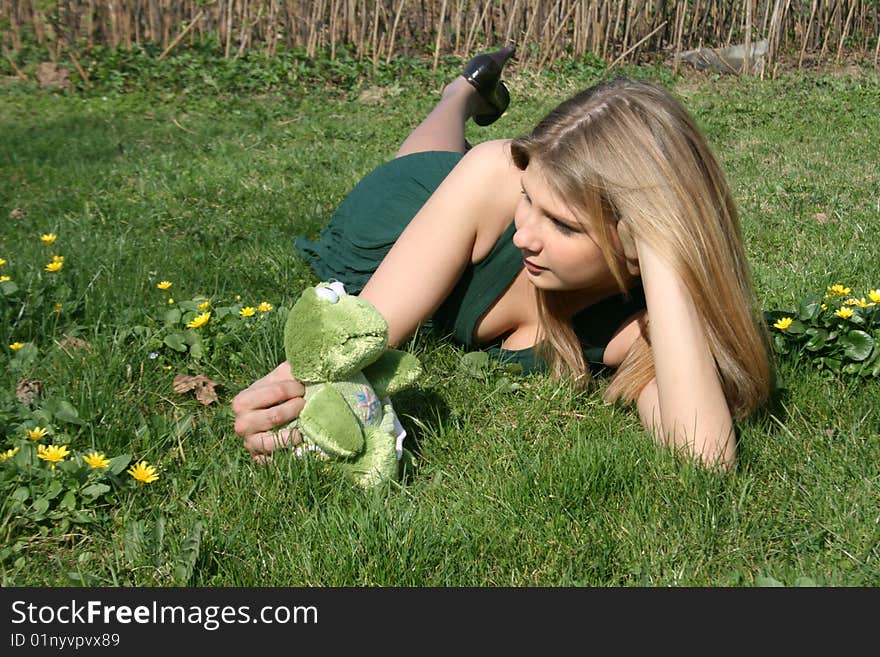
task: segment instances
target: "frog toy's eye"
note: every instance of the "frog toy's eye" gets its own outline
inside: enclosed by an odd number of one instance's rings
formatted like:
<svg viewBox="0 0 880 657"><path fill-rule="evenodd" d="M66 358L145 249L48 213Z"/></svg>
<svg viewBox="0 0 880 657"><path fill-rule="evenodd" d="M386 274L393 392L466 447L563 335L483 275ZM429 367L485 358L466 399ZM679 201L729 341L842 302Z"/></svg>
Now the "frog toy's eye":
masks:
<svg viewBox="0 0 880 657"><path fill-rule="evenodd" d="M339 297L344 296L347 294L343 283L335 280L329 283L330 289L334 291Z"/></svg>
<svg viewBox="0 0 880 657"><path fill-rule="evenodd" d="M338 303L339 299L339 295L330 287L325 285L321 285L316 287L315 292L318 297L332 304Z"/></svg>
<svg viewBox="0 0 880 657"><path fill-rule="evenodd" d="M324 283L316 287L316 293L318 297L334 304L338 302L340 297L347 295L343 283L335 280L328 283Z"/></svg>

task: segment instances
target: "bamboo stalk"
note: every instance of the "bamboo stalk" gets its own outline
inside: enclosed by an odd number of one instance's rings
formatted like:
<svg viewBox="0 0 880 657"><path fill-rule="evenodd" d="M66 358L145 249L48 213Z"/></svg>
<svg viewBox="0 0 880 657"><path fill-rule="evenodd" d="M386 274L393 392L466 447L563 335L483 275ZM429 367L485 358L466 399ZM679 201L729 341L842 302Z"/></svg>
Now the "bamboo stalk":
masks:
<svg viewBox="0 0 880 657"><path fill-rule="evenodd" d="M609 71L622 61L628 54L637 48L643 43L652 37L652 36L666 25L666 21L662 23L632 46L626 51L619 56L609 65L608 69ZM685 14L682 11L682 24L684 19Z"/></svg>
<svg viewBox="0 0 880 657"><path fill-rule="evenodd" d="M190 23L185 27L165 50L159 55L158 60L160 61L165 58L170 51L184 38L203 16L203 10L199 10L199 11Z"/></svg>
<svg viewBox="0 0 880 657"><path fill-rule="evenodd" d="M17 77L23 81L27 81L28 79L25 73L17 66L5 44L3 44L2 47L3 53L7 60L10 64L16 73Z"/></svg>
<svg viewBox="0 0 880 657"><path fill-rule="evenodd" d="M68 49L67 53L74 65L84 84L88 85L90 81L88 76L78 60L71 50Z"/></svg>
<svg viewBox="0 0 880 657"><path fill-rule="evenodd" d="M880 34L878 34L877 43L875 48L873 66L878 69L878 57L880 57Z"/></svg>
<svg viewBox="0 0 880 657"><path fill-rule="evenodd" d="M752 0L746 0L745 5L745 15L746 13L745 24L744 51L742 74L749 75L751 72L751 41L752 19Z"/></svg>
<svg viewBox="0 0 880 657"><path fill-rule="evenodd" d="M841 60L844 42L848 33L850 25L856 6L856 2L852 1L850 7L840 39L835 61L835 63L839 65Z"/></svg>
<svg viewBox="0 0 880 657"><path fill-rule="evenodd" d="M575 5L573 4L566 13L564 18L560 21L550 41L553 44L555 44L562 30L566 25L571 14L574 9ZM541 69L552 53L556 51L554 47L545 51L545 54L539 62L538 68ZM558 7L561 1L561 0L556 1Z"/></svg>
<svg viewBox="0 0 880 657"><path fill-rule="evenodd" d="M441 6L438 26L433 59L432 71L436 71L438 67L439 59L440 44L441 42L447 4L447 0L442 0L442 4Z"/></svg>
<svg viewBox="0 0 880 657"><path fill-rule="evenodd" d="M393 54L396 33L400 19L406 0L400 0L397 11L396 11L389 41L388 52L386 58L386 63L389 63Z"/></svg>

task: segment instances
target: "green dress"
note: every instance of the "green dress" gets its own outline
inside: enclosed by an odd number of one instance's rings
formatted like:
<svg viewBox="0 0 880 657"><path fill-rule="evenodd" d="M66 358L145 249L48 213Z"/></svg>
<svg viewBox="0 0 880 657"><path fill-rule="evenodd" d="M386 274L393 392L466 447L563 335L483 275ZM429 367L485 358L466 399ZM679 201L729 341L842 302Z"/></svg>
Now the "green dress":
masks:
<svg viewBox="0 0 880 657"><path fill-rule="evenodd" d="M295 248L322 280L340 280L351 294L359 293L405 227L461 158L459 153L434 151L417 153L391 160L379 166L357 184L333 214L317 241L299 237L294 240ZM473 333L477 322L510 285L523 267L521 251L513 244L514 225L512 220L484 260L467 268L448 297L432 317L428 327L433 332L447 336L467 348L474 347ZM574 317L574 328L581 341L586 359L594 368L602 367L605 347L614 333L629 316L646 307L643 292L639 285L627 298L616 295L591 306ZM479 346L503 361L521 364L525 372L540 371L545 366L532 348L516 351L501 349L499 343Z"/></svg>

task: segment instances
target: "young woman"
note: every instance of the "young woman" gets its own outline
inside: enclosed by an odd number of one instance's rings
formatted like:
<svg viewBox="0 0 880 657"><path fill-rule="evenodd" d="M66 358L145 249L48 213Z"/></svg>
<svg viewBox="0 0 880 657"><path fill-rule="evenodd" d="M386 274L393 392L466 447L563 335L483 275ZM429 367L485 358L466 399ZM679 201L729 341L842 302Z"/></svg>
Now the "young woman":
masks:
<svg viewBox="0 0 880 657"><path fill-rule="evenodd" d="M343 202L316 243L300 239L296 246L323 280L336 278L375 306L388 321L392 347L407 339L426 321L464 345L493 348L499 356L587 384L591 365L616 369L605 398L636 404L644 428L661 443L674 446L712 466L731 467L737 457L733 420L748 415L766 401L771 381L766 335L755 298L736 211L723 172L691 117L670 93L650 83L618 79L595 85L561 104L524 137L486 142L470 148L463 135L469 117L486 126L502 114L510 98L499 76L512 48L472 59L462 74L446 87L437 106L403 143L396 158L367 175ZM303 386L292 378L285 362L234 398L235 430L258 461L278 446L297 442L298 436L272 431L296 417L303 404Z"/></svg>

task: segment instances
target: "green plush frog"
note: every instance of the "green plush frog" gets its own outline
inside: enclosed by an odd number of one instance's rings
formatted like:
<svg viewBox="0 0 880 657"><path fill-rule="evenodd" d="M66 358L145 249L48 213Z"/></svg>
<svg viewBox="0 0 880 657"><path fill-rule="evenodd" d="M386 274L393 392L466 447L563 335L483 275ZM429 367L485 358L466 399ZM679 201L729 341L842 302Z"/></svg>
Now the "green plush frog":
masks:
<svg viewBox="0 0 880 657"><path fill-rule="evenodd" d="M404 455L403 440L406 434L396 417L389 396L411 386L421 374L421 365L416 357L403 351L387 349L388 327L384 318L370 303L356 296L347 294L342 284L334 281L307 288L289 312L284 331L284 344L292 375L305 385L305 405L293 425L299 429L304 448L318 451L336 463L350 479L365 488L371 488L397 478L400 462Z"/></svg>

